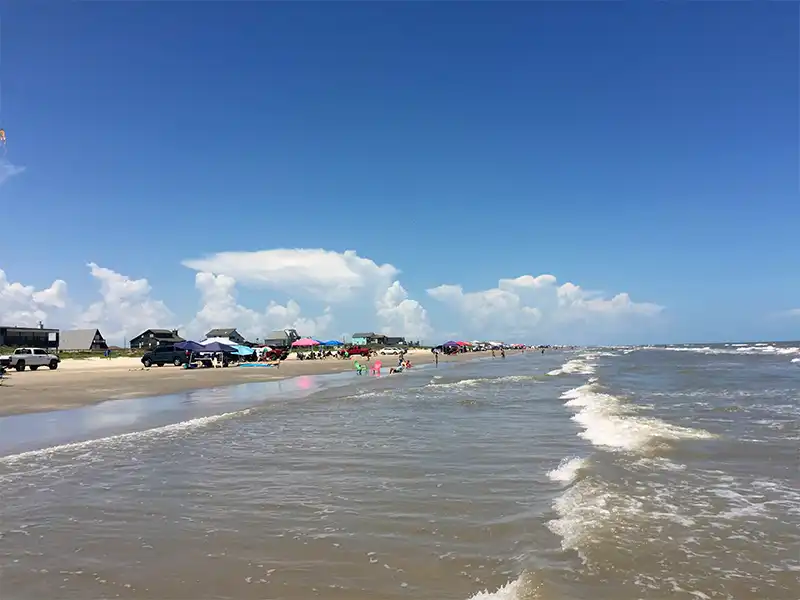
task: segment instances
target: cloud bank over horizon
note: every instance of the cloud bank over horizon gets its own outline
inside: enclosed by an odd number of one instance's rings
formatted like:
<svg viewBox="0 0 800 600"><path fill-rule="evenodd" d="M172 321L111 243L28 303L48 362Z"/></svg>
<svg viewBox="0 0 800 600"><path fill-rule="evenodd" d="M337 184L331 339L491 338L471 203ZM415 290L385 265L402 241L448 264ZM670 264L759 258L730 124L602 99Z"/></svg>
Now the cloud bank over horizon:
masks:
<svg viewBox="0 0 800 600"><path fill-rule="evenodd" d="M400 270L392 264L379 264L350 250L341 253L323 249L276 249L247 252L224 252L181 261L184 266L195 271L194 293L201 305L195 314L177 314L160 299L146 278L134 278L93 262L86 265L97 288L97 299L84 307L71 298L66 280L57 279L44 290L10 280L0 268L0 313L4 325L34 326L40 321L61 329L98 327L110 343L119 344L149 328L179 328L185 337L199 340L207 330L216 327L234 327L252 340L275 329L295 328L303 335L315 337L340 337L358 330L373 330L434 343L459 331L464 339L490 338L535 343L561 343L580 333L582 340L612 335L617 338L655 320L665 308L651 302L635 302L624 292L613 295L587 290L572 282L559 283L554 274L526 275L499 280L495 288L468 292L459 284L444 284L425 290L425 298L443 307L452 322L435 324L420 298L414 298L399 280ZM264 293L265 301L260 307L244 306L237 293L241 287ZM289 295L283 305L269 297L271 292ZM309 304L322 307L314 315L302 309Z"/></svg>

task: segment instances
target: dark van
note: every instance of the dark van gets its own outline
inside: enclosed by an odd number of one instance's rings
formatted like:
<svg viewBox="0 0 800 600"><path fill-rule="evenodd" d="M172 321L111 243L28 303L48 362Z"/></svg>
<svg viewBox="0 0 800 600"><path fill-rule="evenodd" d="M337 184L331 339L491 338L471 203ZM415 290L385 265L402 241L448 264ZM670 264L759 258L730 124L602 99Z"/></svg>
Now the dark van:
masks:
<svg viewBox="0 0 800 600"><path fill-rule="evenodd" d="M177 349L172 345L161 345L147 352L142 356L141 361L144 366L149 368L154 364L160 367L165 364L170 363L176 366L180 366L188 362L188 357L186 351Z"/></svg>

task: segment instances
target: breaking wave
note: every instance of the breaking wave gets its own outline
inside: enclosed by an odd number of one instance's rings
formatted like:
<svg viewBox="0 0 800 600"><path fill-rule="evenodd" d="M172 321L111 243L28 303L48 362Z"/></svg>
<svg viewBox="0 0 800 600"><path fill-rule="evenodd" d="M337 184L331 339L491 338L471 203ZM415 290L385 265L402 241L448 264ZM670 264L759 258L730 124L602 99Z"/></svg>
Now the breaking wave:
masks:
<svg viewBox="0 0 800 600"><path fill-rule="evenodd" d="M597 382L582 385L562 393L561 398L567 401L565 405L579 410L572 418L583 430L579 435L597 447L632 452L645 452L670 440L691 439L712 439L714 435L704 430L678 426L669 424L657 418L640 416L635 413L642 409L624 402L620 398L600 391Z"/></svg>

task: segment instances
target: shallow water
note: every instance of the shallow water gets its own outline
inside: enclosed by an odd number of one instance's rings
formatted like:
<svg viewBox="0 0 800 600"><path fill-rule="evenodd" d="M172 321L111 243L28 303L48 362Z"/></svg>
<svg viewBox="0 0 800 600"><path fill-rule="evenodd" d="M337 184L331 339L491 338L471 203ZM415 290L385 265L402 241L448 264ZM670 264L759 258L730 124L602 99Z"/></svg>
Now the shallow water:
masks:
<svg viewBox="0 0 800 600"><path fill-rule="evenodd" d="M0 587L3 599L78 598L192 599L201 598L339 599L456 598L637 600L643 598L796 600L800 595L800 492L798 466L800 366L798 344L657 349L608 348L542 355L535 353L416 370L398 377L363 378L345 374L109 403L73 411L0 419Z"/></svg>

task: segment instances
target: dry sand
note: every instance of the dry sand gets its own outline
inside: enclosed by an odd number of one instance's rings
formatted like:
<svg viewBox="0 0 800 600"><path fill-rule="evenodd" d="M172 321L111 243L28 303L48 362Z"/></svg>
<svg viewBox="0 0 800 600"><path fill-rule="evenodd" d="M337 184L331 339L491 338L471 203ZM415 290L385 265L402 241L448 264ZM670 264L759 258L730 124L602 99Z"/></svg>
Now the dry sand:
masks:
<svg viewBox="0 0 800 600"><path fill-rule="evenodd" d="M107 400L162 395L203 388L212 388L252 382L267 381L296 376L354 371L353 360L367 361L361 358L350 360L329 359L310 361L300 361L293 358L282 362L279 368L243 368L239 367L196 369L184 369L168 365L144 369L139 358L87 359L64 359L55 372L48 369L19 372L11 371L0 387L0 416L14 414L74 408ZM434 358L430 351L410 351L408 357L413 364L424 364L432 362ZM478 352L446 357L440 355L440 362L445 363L474 359L489 354L484 352ZM384 374L397 363L397 357L389 355L371 359L382 361Z"/></svg>

